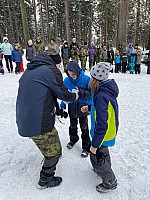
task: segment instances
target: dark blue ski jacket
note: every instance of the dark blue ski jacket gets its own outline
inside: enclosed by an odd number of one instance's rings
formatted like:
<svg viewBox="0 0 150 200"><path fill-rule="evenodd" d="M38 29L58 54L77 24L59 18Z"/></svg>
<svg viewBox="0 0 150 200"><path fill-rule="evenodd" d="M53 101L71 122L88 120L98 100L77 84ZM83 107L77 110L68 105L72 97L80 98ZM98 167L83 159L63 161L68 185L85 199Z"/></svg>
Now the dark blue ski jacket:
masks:
<svg viewBox="0 0 150 200"><path fill-rule="evenodd" d="M27 64L27 68L21 78L19 82L19 86L17 99L16 106L16 120L18 128L18 131L21 136L28 137L36 136L50 131L54 128L55 120L55 107L57 98L66 101L70 102L75 100L76 96L74 93L70 93L63 83L63 79L60 70L56 68L55 64L49 56L45 54L38 54L31 62Z"/></svg>

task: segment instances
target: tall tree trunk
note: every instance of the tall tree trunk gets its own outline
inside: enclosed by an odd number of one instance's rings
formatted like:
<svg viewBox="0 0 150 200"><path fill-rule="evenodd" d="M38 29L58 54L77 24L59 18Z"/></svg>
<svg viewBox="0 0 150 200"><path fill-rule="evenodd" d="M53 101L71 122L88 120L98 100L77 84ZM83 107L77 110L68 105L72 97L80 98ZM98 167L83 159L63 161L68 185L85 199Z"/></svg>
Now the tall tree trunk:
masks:
<svg viewBox="0 0 150 200"><path fill-rule="evenodd" d="M14 26L15 32L14 30L14 35L15 39L14 37L15 41L16 42L20 42L19 39L19 34L18 29L19 31L18 24L18 19L16 11L14 14L14 22L15 20ZM12 3L13 3L13 7L15 10L16 5L14 0Z"/></svg>
<svg viewBox="0 0 150 200"><path fill-rule="evenodd" d="M104 31L104 45L108 44L107 43L107 30L108 24L107 26L108 22L107 23L108 19L108 11L107 6L108 0L105 0L105 18Z"/></svg>
<svg viewBox="0 0 150 200"><path fill-rule="evenodd" d="M138 43L139 41L139 31L140 17L140 0L138 0L137 3L137 7L136 20L136 24L135 37L135 43Z"/></svg>
<svg viewBox="0 0 150 200"><path fill-rule="evenodd" d="M150 50L150 17L149 17L149 26L148 26L148 42L147 42L147 49ZM150 16L150 6L149 3L146 4L149 6L149 9L148 9L148 16ZM148 2L148 1L147 1Z"/></svg>
<svg viewBox="0 0 150 200"><path fill-rule="evenodd" d="M55 35L56 43L58 43L58 27L57 14L57 9L56 9L55 16ZM55 0L54 4L55 8L56 8L57 5L57 0Z"/></svg>
<svg viewBox="0 0 150 200"><path fill-rule="evenodd" d="M37 38L37 22L36 9L36 4L35 0L33 0L33 10L34 16L35 28L35 32Z"/></svg>
<svg viewBox="0 0 150 200"><path fill-rule="evenodd" d="M69 5L67 4L69 4L68 0L64 0L65 10L65 21L66 35L68 43L69 45L71 41L70 40L70 27L69 14Z"/></svg>
<svg viewBox="0 0 150 200"><path fill-rule="evenodd" d="M2 4L4 12L4 23L3 23L5 31L5 34L7 37L8 33L8 26L6 13L5 4L4 0L2 0Z"/></svg>
<svg viewBox="0 0 150 200"><path fill-rule="evenodd" d="M81 44L81 6L79 1L78 8L78 43L80 47Z"/></svg>
<svg viewBox="0 0 150 200"><path fill-rule="evenodd" d="M28 25L27 17L26 10L24 2L24 0L20 0L21 12L23 27L23 31L25 42L26 45L27 43L27 42L30 38L29 32Z"/></svg>
<svg viewBox="0 0 150 200"><path fill-rule="evenodd" d="M117 46L120 44L122 44L123 49L127 48L126 47L126 43L127 31L127 26L128 10L128 0L120 0L119 10L118 17L118 23L117 38L117 43L116 47Z"/></svg>
<svg viewBox="0 0 150 200"><path fill-rule="evenodd" d="M44 28L43 18L42 5L43 7L42 2L42 0L40 2L41 6L40 4L40 14L41 22L41 26L42 36L44 44L45 44L45 38L44 31L43 26Z"/></svg>
<svg viewBox="0 0 150 200"><path fill-rule="evenodd" d="M14 39L14 31L13 27L12 18L11 14L9 1L8 0L6 1L7 5L8 12L9 18L9 30L8 28L9 31L8 36L11 43L15 41L13 41Z"/></svg>
<svg viewBox="0 0 150 200"><path fill-rule="evenodd" d="M89 28L88 41L88 45L89 47L92 40L92 15L93 11L92 13L93 6L92 8L92 3L90 3L90 7L89 18Z"/></svg>
<svg viewBox="0 0 150 200"><path fill-rule="evenodd" d="M48 4L48 0L45 0L45 5L46 13L47 27L48 41L49 44L50 42L50 36L51 38L50 34L51 36L50 31L50 22L49 15Z"/></svg>

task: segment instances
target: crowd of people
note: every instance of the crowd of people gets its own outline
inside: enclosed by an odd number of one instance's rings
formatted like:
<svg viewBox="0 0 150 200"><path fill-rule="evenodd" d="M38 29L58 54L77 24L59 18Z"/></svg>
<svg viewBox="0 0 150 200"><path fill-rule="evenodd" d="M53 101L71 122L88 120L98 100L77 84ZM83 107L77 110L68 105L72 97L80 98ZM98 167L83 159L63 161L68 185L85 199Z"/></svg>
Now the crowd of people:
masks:
<svg viewBox="0 0 150 200"><path fill-rule="evenodd" d="M102 181L95 189L99 192L104 193L117 188L117 179L112 169L109 151L109 147L115 145L115 139L117 134L119 121L118 116L118 106L117 99L119 92L118 87L114 79L109 79L110 72L113 72L113 65L115 62L115 73L121 72L126 74L127 68L130 73L140 74L141 52L137 45L129 44L127 51L123 51L121 44L114 53L113 47L99 46L95 47L93 41L88 48L86 41L82 47L79 47L74 37L70 46L66 40L60 48L52 38L49 45L46 48L40 37L37 38L34 44L31 39L27 42L26 54L27 64L27 68L20 79L16 104L16 119L19 136L31 138L44 156L44 160L39 179L38 186L41 189L58 186L62 181L62 177L55 176L56 166L62 154L62 148L58 133L55 127L55 116L67 117L69 114L70 123L68 132L69 136L69 141L66 146L70 151L79 140L78 127L78 120L80 125L82 144L81 157L86 158L90 154L90 160L93 167L93 171L101 177ZM12 61L16 63L15 74L25 71L22 64L22 56L24 52L20 44L16 43L13 48L6 37L5 37L1 46L0 60L2 61L4 55L8 72L13 73L13 68ZM68 76L64 80L60 69L61 57L63 61L64 70ZM90 76L85 75L87 57L89 57L89 64ZM88 117L89 112L91 116L91 127L89 132ZM62 100L59 105L57 98ZM81 62L81 68L79 65L79 59ZM68 112L64 112L67 107Z"/></svg>
<svg viewBox="0 0 150 200"><path fill-rule="evenodd" d="M128 47L124 50L121 44L115 49L110 45L105 46L100 44L94 45L93 41L88 46L87 42L80 46L77 44L76 38L72 38L70 46L67 41L64 41L62 45L58 46L55 41L55 39L51 38L50 42L46 47L41 39L38 35L34 44L31 38L27 43L26 49L26 53L25 58L26 56L27 61L31 62L36 55L45 52L49 52L50 54L54 54L59 53L61 56L64 70L65 72L67 64L71 60L75 60L81 63L81 68L85 71L88 67L89 71L96 63L103 62L108 62L112 65L115 64L114 70L115 74L120 72L125 73L128 71L132 74L140 74L141 70L142 52L138 45L138 44L133 45L132 43L129 43ZM16 43L13 48L11 44L8 42L8 38L4 36L3 42L0 46L0 60L1 64L0 66L2 75L4 71L2 63L3 55L6 62L6 66L9 72L13 72L13 66L12 62L16 63L15 73L17 74L24 71L22 59L22 56L24 53L23 49L19 43ZM150 57L148 52L148 58L146 63L145 63L148 67L147 74L150 74ZM89 66L87 67L87 60ZM113 68L112 70L111 72L113 72Z"/></svg>

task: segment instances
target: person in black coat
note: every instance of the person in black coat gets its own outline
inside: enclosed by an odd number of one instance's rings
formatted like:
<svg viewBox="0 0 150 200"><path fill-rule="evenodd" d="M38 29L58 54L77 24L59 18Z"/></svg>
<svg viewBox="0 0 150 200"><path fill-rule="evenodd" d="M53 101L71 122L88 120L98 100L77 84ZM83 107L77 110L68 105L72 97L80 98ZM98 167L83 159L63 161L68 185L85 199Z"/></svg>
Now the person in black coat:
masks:
<svg viewBox="0 0 150 200"><path fill-rule="evenodd" d="M55 120L56 106L57 98L69 102L76 100L78 98L78 94L72 93L64 86L63 81L62 75L59 69L61 61L59 54L50 56L46 54L38 54L31 62L27 64L27 68L19 81L19 86L17 99L16 106L16 120L18 128L18 133L22 136L31 138L37 146L43 155L45 159L40 174L40 179L38 183L38 187L41 188L54 187L60 184L63 178L54 176L56 168L56 164L58 163L59 159L62 154L62 150L61 145L59 138L58 133L55 127Z"/></svg>

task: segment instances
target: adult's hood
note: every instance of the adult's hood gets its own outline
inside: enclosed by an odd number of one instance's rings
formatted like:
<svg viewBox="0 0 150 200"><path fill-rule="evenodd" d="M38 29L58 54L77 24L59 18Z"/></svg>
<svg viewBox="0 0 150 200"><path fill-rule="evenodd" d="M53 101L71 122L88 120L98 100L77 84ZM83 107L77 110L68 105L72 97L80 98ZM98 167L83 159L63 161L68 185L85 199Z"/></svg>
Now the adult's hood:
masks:
<svg viewBox="0 0 150 200"><path fill-rule="evenodd" d="M100 91L104 91L106 93L110 94L111 96L116 98L117 96L118 98L119 91L118 87L115 81L113 80L115 79L110 79L106 80L106 81L101 83L100 86Z"/></svg>
<svg viewBox="0 0 150 200"><path fill-rule="evenodd" d="M134 44L130 43L128 44L128 48L132 48L132 45Z"/></svg>
<svg viewBox="0 0 150 200"><path fill-rule="evenodd" d="M54 61L51 59L49 55L42 53L43 54L38 54L31 62L27 64L27 68L28 70L32 70L36 68L41 66L42 65L49 65L54 64L55 65Z"/></svg>
<svg viewBox="0 0 150 200"><path fill-rule="evenodd" d="M3 43L6 39L8 42L8 39L9 38L5 37L3 39Z"/></svg>

